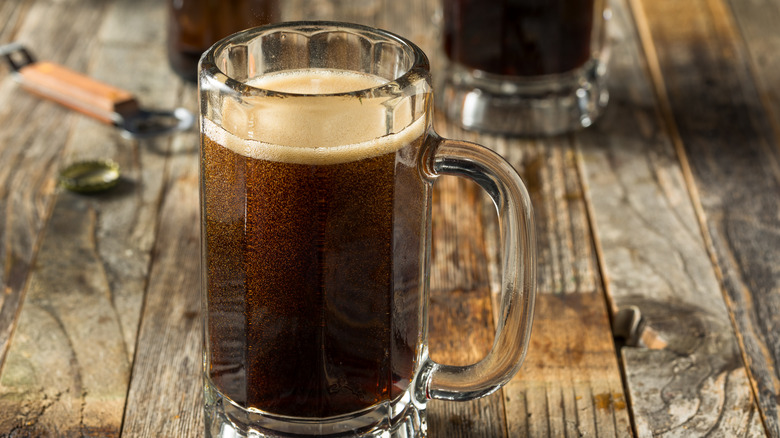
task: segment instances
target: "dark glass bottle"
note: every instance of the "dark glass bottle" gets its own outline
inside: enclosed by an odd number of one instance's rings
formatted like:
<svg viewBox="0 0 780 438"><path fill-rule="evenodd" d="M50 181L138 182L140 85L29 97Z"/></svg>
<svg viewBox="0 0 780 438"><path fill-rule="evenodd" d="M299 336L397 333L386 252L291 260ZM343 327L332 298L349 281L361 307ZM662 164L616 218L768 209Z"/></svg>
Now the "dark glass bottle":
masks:
<svg viewBox="0 0 780 438"><path fill-rule="evenodd" d="M193 81L197 80L197 65L201 54L219 39L241 30L274 22L280 20L279 0L169 0L168 55L171 66L176 73L187 80Z"/></svg>

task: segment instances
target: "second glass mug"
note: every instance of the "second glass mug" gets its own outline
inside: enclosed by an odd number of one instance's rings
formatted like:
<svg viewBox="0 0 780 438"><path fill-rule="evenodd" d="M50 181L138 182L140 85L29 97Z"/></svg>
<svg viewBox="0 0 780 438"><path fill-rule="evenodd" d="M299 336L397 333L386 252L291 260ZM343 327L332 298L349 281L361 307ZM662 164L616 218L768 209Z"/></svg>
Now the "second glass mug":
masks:
<svg viewBox="0 0 780 438"><path fill-rule="evenodd" d="M353 24L299 21L249 29L218 42L201 57L199 79L201 128L202 288L205 326L204 383L207 436L298 437L414 437L426 435L425 407L428 399L469 400L495 392L516 374L525 356L533 318L536 260L532 205L522 181L512 166L492 151L476 144L440 138L432 129L433 101L428 59L413 43L389 32ZM501 308L494 345L485 358L472 366L451 366L431 361L427 346L427 323L432 185L439 175L454 175L473 179L488 192L497 207L501 232L503 274Z"/></svg>
<svg viewBox="0 0 780 438"><path fill-rule="evenodd" d="M443 74L441 100L442 110L449 119L465 128L498 134L529 136L561 134L592 125L604 110L608 102L607 67L609 48L605 28L611 13L605 0L443 0L443 49L448 63Z"/></svg>

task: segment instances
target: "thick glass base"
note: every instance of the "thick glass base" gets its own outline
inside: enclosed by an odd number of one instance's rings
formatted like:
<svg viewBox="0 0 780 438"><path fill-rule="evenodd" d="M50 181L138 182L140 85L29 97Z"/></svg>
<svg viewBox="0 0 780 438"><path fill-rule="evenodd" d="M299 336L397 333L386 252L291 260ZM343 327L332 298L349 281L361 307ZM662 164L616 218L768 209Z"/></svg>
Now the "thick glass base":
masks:
<svg viewBox="0 0 780 438"><path fill-rule="evenodd" d="M244 409L220 393L208 378L204 378L205 412L206 438L300 438L307 437L352 438L414 438L427 436L427 427L425 413L425 406L413 401L411 386L403 396L393 402L379 404L365 410L337 417L323 418L304 418L280 416L253 409Z"/></svg>
<svg viewBox="0 0 780 438"><path fill-rule="evenodd" d="M563 74L532 78L512 77L492 75L479 71L468 70L461 66L451 65L443 80L443 98L441 104L447 118L467 129L499 134L525 136L554 135L590 126L598 117L608 102L608 94L606 83L606 65L601 60L593 59L579 69Z"/></svg>

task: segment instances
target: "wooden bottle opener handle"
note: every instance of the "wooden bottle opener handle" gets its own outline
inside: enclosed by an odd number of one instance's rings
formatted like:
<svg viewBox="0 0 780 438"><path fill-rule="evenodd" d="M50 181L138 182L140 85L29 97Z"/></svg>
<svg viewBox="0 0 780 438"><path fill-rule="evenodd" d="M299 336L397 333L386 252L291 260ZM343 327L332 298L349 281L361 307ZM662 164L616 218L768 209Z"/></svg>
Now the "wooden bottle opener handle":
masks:
<svg viewBox="0 0 780 438"><path fill-rule="evenodd" d="M21 79L20 83L26 90L40 96L57 102L67 107L78 111L109 124L119 124L122 119L140 111L140 107L134 96L126 91L101 82L54 63L42 61L25 65L18 70Z"/></svg>

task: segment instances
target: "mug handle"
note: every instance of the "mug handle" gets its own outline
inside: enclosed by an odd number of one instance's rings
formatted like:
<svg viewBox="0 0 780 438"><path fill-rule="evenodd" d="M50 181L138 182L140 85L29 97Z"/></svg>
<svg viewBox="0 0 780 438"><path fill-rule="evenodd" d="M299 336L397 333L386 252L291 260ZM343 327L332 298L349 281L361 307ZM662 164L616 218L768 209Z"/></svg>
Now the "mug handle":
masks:
<svg viewBox="0 0 780 438"><path fill-rule="evenodd" d="M436 363L426 355L418 382L419 398L464 401L488 395L499 389L515 375L521 366L527 351L531 331L536 291L536 247L532 205L526 188L521 178L512 166L498 154L480 145L464 141L445 139L431 131L429 138L432 143L425 168L433 181L440 175L451 175L468 178L480 185L489 195L497 208L502 250L502 292L500 318L497 324L494 344L486 356L475 364L467 366L455 366Z"/></svg>

